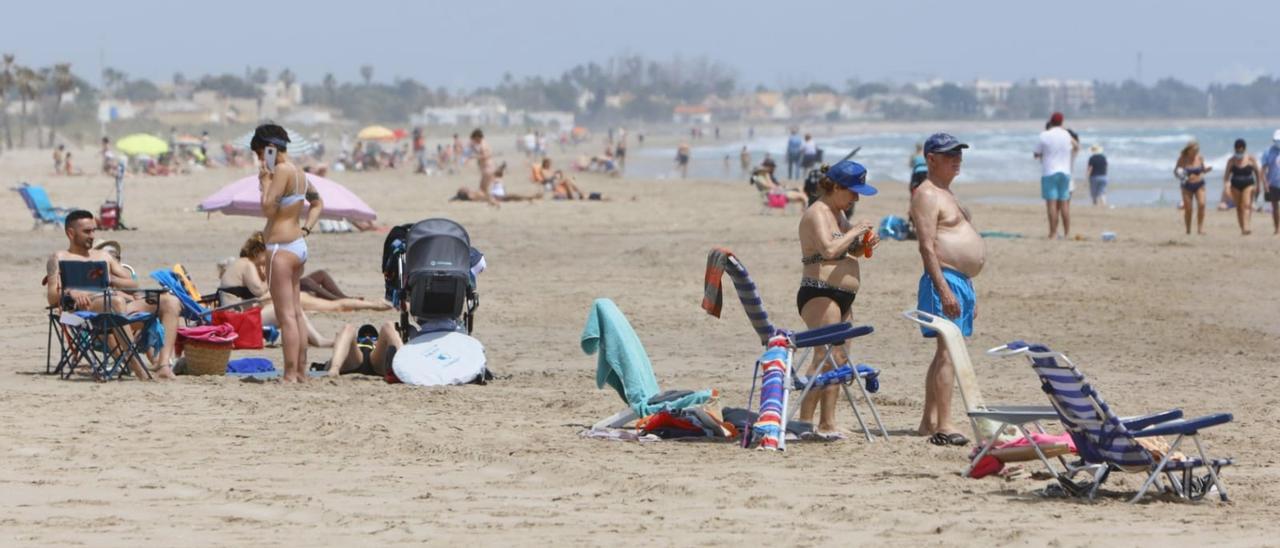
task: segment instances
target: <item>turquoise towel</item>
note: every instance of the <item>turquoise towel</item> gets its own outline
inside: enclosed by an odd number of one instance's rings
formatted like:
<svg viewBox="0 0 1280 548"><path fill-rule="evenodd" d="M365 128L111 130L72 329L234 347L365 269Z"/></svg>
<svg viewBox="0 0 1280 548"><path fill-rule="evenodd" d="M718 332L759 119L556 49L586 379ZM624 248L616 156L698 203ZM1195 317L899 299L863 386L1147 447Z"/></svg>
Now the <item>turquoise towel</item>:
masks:
<svg viewBox="0 0 1280 548"><path fill-rule="evenodd" d="M639 417L644 417L662 410L680 409L701 404L711 400L711 390L703 390L675 400L654 405L648 403L651 398L659 393L660 389L649 359L640 340L625 317L612 300L601 298L594 301L587 318L581 338L581 349L588 355L598 353L596 380L597 387L611 386Z"/></svg>

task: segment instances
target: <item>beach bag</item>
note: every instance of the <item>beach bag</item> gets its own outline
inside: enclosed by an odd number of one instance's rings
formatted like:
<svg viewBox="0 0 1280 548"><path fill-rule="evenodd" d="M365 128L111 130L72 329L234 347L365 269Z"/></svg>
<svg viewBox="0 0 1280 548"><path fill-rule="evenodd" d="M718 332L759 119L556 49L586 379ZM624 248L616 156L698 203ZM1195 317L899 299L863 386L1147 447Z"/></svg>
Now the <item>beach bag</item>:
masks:
<svg viewBox="0 0 1280 548"><path fill-rule="evenodd" d="M261 316L262 308L254 307L242 312L237 312L229 310L221 310L213 312L212 319L214 325L229 325L237 335L234 342L234 349L262 349L264 345L263 328Z"/></svg>
<svg viewBox="0 0 1280 548"><path fill-rule="evenodd" d="M909 224L906 219L893 215L887 215L881 221L878 228L878 236L882 239L891 239L900 241L908 239Z"/></svg>
<svg viewBox="0 0 1280 548"><path fill-rule="evenodd" d="M787 197L785 194L777 193L771 193L767 195L767 204L770 208L777 209L782 209L786 207L787 203Z"/></svg>

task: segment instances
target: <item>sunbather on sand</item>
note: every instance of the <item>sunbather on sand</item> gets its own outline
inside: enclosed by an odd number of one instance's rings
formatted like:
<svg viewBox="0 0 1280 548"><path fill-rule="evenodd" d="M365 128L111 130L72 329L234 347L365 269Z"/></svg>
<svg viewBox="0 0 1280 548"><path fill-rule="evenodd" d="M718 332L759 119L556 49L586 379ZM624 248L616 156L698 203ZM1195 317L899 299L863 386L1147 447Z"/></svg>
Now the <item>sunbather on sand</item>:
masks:
<svg viewBox="0 0 1280 548"><path fill-rule="evenodd" d="M61 306L63 297L58 266L59 261L102 261L108 264L111 287L117 290L109 299L99 293L71 290L67 292L76 310L102 312L109 309L117 313L151 312L156 314L164 328L164 338L162 348L152 359L154 368L150 371L154 377L165 379L174 377L171 364L181 305L177 298L167 293L162 293L155 302L149 302L145 297L126 292L138 288L139 284L125 268L106 251L93 248L96 225L92 212L77 210L68 214L65 223L65 232L69 242L68 249L52 253L47 262L46 295L49 306ZM139 361L135 360L128 364L136 379L147 379L148 375ZM113 339L108 341L111 345L120 344Z"/></svg>
<svg viewBox="0 0 1280 548"><path fill-rule="evenodd" d="M771 159L766 159L752 174L750 181L759 191L771 194L782 194L786 196L787 202L799 204L803 210L808 204L807 196L801 189L784 187L776 181L774 174L776 163Z"/></svg>
<svg viewBox="0 0 1280 548"><path fill-rule="evenodd" d="M326 375L331 376L356 373L379 376L385 376L395 352L388 352L393 349L397 351L404 345L394 321L388 320L382 324L381 329L375 329L370 325L363 326L359 331L349 324L345 325L335 338L334 351L326 370Z"/></svg>
<svg viewBox="0 0 1280 548"><path fill-rule="evenodd" d="M552 171L552 159L543 157L540 168L535 171L534 179L544 190L553 192L554 198L558 200L586 199L587 195L577 186L575 180L559 170Z"/></svg>
<svg viewBox="0 0 1280 548"><path fill-rule="evenodd" d="M860 266L856 257L863 255L865 245L875 246L878 242L873 224L865 219L853 224L843 213L862 196L876 195L877 190L866 182L866 169L858 163L846 160L829 167L819 185L822 195L803 215L799 229L803 268L802 280L797 295L797 307L807 327L811 329L848 321L851 317L851 309L860 286ZM840 388L833 385L810 392L801 403L799 421L811 422L816 407L821 404L820 418L815 434L823 440L841 440L845 436L835 428L834 417ZM830 368L830 363L819 362L826 357L815 351L812 364L803 372L807 375L817 375ZM844 364L849 360L843 345L832 348L835 364ZM825 366L822 371L816 370L821 363ZM870 241L863 243L869 233Z"/></svg>

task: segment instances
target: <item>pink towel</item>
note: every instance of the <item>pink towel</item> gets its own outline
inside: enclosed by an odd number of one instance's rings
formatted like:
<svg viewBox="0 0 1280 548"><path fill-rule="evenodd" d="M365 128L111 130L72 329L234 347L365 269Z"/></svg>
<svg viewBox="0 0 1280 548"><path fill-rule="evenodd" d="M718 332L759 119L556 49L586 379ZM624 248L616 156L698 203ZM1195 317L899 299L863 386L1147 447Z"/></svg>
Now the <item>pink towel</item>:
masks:
<svg viewBox="0 0 1280 548"><path fill-rule="evenodd" d="M1072 453L1078 452L1077 451L1074 441L1068 433L1054 435L1032 432L1031 435L1037 445L1045 445L1066 444ZM995 449L1001 449L1028 446L1029 442L1024 436L1017 439L996 445Z"/></svg>
<svg viewBox="0 0 1280 548"><path fill-rule="evenodd" d="M183 340L213 343L219 344L232 342L237 338L237 334L232 326L225 324L220 324L216 325L209 325L194 327L188 327L178 328L178 337Z"/></svg>

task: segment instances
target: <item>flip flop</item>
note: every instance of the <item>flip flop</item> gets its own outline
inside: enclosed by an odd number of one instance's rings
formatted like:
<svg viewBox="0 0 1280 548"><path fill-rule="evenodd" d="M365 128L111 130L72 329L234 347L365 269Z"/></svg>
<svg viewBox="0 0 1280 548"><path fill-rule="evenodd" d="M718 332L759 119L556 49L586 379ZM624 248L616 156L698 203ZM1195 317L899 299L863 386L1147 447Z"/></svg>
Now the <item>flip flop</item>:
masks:
<svg viewBox="0 0 1280 548"><path fill-rule="evenodd" d="M969 442L968 438L962 434L958 433L945 434L949 445L955 446L959 447L967 445Z"/></svg>
<svg viewBox="0 0 1280 548"><path fill-rule="evenodd" d="M947 435L941 432L937 432L930 436L927 440L930 444L941 446L946 446L950 444L949 439Z"/></svg>

